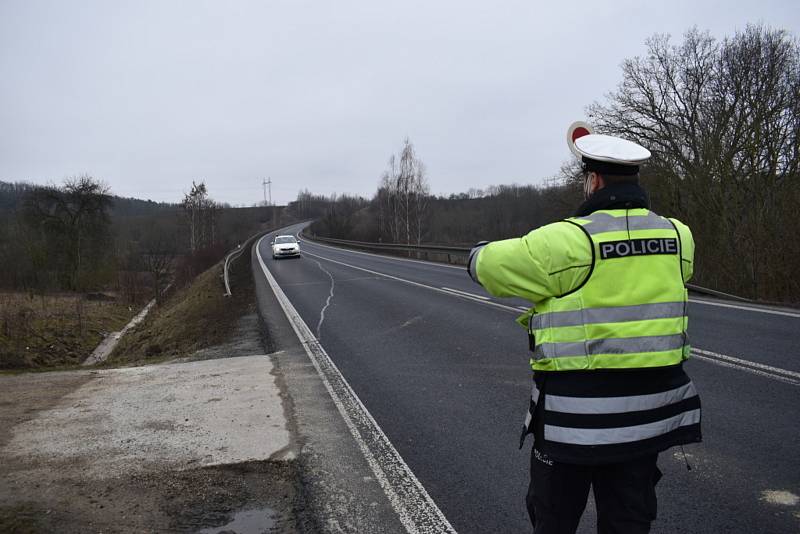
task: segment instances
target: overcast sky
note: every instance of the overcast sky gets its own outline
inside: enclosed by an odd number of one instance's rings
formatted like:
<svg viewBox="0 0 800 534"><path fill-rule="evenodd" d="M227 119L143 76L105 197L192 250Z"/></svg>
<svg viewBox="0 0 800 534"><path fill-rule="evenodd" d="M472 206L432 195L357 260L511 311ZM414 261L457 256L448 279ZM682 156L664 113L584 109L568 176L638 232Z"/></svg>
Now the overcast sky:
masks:
<svg viewBox="0 0 800 534"><path fill-rule="evenodd" d="M286 204L303 187L317 193L354 193L371 196L388 159L409 135L426 167L433 193L443 194L502 183L540 183L570 157L564 138L568 124L584 117L584 107L613 90L621 78L621 60L645 53L644 40L655 33L671 33L675 42L694 24L720 38L757 21L800 34L800 9L796 0L559 2L553 1L315 1L65 1L0 0L0 180L52 183L84 172L107 182L115 194L178 202L193 180L205 180L214 199L247 206L262 199L261 179L271 177L273 201Z"/></svg>

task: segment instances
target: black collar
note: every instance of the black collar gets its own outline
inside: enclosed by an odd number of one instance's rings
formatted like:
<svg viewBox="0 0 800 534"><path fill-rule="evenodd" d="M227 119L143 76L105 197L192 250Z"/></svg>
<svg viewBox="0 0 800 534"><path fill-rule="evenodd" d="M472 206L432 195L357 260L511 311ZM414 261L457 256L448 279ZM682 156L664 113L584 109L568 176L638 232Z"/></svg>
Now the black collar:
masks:
<svg viewBox="0 0 800 534"><path fill-rule="evenodd" d="M620 183L607 185L593 194L577 209L576 216L585 216L599 210L618 209L649 208L649 199L647 194L643 188L637 183Z"/></svg>

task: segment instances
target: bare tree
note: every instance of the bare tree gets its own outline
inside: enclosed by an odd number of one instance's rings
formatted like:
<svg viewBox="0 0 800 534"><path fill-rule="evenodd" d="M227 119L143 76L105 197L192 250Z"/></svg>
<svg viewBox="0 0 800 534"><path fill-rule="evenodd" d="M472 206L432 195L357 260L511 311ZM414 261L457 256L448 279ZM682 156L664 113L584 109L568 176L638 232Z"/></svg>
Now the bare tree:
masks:
<svg viewBox="0 0 800 534"><path fill-rule="evenodd" d="M204 182L196 183L192 181L192 187L189 193L185 194L181 205L184 210L189 228L190 251L194 253L200 249L210 246L216 242L216 229L217 215L221 207L208 196L207 188Z"/></svg>
<svg viewBox="0 0 800 534"><path fill-rule="evenodd" d="M413 197L413 203L412 210L414 218L414 226L416 243L421 244L425 225L425 220L428 213L428 209L430 197L430 188L427 179L425 165L419 160L412 185Z"/></svg>
<svg viewBox="0 0 800 534"><path fill-rule="evenodd" d="M721 41L695 29L688 31L679 45L672 45L668 36L657 35L647 41L648 55L623 62L623 81L604 103L595 103L587 111L599 130L631 138L648 147L654 155L644 173L660 207L686 220L694 228L698 246L699 276L712 285L757 297L778 299L800 294L800 284L787 270L787 254L796 268L800 261L800 248L784 239L799 228L794 215L800 185L798 135L800 128L800 45L784 31L759 26L748 26L745 30ZM782 258L768 252L781 249Z"/></svg>
<svg viewBox="0 0 800 534"><path fill-rule="evenodd" d="M177 244L162 232L156 232L150 234L143 244L142 253L142 262L145 268L152 276L154 297L159 305L160 304L165 286L167 285L167 280L172 271L175 257L177 253Z"/></svg>
<svg viewBox="0 0 800 534"><path fill-rule="evenodd" d="M387 168L382 175L376 198L378 205L381 231L387 233L393 242L420 243L424 232L424 224L429 202L430 192L423 162L417 157L412 143L406 138L399 157L391 156Z"/></svg>
<svg viewBox="0 0 800 534"><path fill-rule="evenodd" d="M105 258L109 257L108 245L111 238L109 212L112 202L107 185L87 175L67 179L61 188L53 186L32 189L23 200L23 218L27 225L37 231L45 251L58 260L50 262L58 268L63 268L65 286L70 289L81 289L93 283L92 274L101 272Z"/></svg>

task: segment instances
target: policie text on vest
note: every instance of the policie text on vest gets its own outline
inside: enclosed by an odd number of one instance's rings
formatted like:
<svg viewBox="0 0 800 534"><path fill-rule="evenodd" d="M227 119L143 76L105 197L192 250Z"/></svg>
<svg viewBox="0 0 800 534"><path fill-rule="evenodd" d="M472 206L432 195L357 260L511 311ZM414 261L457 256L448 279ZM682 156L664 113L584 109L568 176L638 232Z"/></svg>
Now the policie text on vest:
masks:
<svg viewBox="0 0 800 534"><path fill-rule="evenodd" d="M656 238L646 239L635 239L609 242L605 242L600 244L601 259L618 258L633 256L671 254L678 254L678 243L676 239L672 238Z"/></svg>

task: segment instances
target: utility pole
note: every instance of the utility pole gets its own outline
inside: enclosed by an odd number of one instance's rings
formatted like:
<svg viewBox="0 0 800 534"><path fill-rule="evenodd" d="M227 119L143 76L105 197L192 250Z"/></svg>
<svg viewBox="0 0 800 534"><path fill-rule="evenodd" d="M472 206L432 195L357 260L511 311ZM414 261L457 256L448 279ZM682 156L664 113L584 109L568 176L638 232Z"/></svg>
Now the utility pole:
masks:
<svg viewBox="0 0 800 534"><path fill-rule="evenodd" d="M267 205L271 206L272 204L271 189L271 182L272 184L271 178L268 177L267 179L262 181L262 185L264 189L264 201L265 205ZM267 188L269 188L269 203L267 204Z"/></svg>
<svg viewBox="0 0 800 534"><path fill-rule="evenodd" d="M276 211L272 205L271 186L272 182L270 177L266 179L262 179L262 185L264 189L264 201L265 207L268 207L267 213L271 215L274 226L276 223ZM267 193L269 196L269 201L267 204Z"/></svg>

